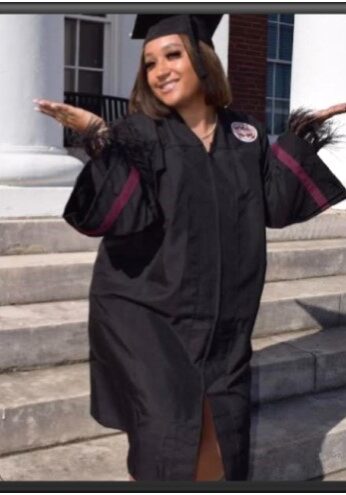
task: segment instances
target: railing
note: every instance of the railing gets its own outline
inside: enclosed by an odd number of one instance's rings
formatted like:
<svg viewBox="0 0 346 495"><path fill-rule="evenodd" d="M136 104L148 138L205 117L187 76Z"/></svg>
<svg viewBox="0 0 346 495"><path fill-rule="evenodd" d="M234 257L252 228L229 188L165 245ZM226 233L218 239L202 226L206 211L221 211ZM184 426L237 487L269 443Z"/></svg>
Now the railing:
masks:
<svg viewBox="0 0 346 495"><path fill-rule="evenodd" d="M127 114L128 110L128 99L114 96L89 94L85 93L69 92L64 92L64 102L90 111L100 116L108 123L113 122ZM64 147L72 146L76 144L76 137L74 132L65 128L64 131Z"/></svg>

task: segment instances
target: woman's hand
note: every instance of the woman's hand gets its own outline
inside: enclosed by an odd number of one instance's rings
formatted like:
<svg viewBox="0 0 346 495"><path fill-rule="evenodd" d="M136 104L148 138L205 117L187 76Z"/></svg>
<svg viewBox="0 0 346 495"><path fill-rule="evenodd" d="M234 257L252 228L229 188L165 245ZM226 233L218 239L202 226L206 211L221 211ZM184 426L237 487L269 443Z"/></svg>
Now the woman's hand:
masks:
<svg viewBox="0 0 346 495"><path fill-rule="evenodd" d="M298 135L302 129L308 125L312 125L315 124L320 125L327 120L339 114L346 113L346 103L342 103L331 106L326 109L316 111L312 112L307 112L304 117L300 119L295 131Z"/></svg>
<svg viewBox="0 0 346 495"><path fill-rule="evenodd" d="M318 123L321 123L330 118L334 117L334 116L339 114L346 113L346 103L341 103L343 104L338 104L331 106L326 109L315 112L314 113L315 118Z"/></svg>
<svg viewBox="0 0 346 495"><path fill-rule="evenodd" d="M70 128L79 133L83 133L92 125L99 124L101 128L103 123L106 126L102 118L93 113L78 107L67 104L44 99L37 99L33 100L36 105L35 110L52 117L65 127Z"/></svg>

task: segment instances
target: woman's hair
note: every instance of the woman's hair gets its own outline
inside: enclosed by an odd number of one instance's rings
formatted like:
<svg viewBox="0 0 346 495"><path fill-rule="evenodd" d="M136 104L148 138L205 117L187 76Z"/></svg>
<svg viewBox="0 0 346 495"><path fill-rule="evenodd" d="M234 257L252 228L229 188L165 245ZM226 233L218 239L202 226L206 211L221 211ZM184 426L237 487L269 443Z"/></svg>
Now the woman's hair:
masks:
<svg viewBox="0 0 346 495"><path fill-rule="evenodd" d="M219 58L215 52L210 46L199 40L199 47L202 61L207 73L206 78L200 81L205 94L205 101L207 105L213 105L218 108L226 107L230 104L232 100L230 84L226 76ZM173 110L156 98L148 84L147 79L147 71L144 61L144 47L141 56L140 65L130 99L129 106L129 113L132 114L140 111L153 118L161 118L170 114ZM187 35L180 35L193 67L196 72L196 61L197 55L191 44Z"/></svg>

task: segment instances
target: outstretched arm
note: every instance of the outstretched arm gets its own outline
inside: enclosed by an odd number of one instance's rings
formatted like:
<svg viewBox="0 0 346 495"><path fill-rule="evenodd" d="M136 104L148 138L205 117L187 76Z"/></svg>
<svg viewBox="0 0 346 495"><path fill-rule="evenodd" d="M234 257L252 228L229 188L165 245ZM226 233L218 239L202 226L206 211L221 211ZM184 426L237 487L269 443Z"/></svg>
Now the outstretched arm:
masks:
<svg viewBox="0 0 346 495"><path fill-rule="evenodd" d="M109 128L105 121L99 116L87 110L67 104L44 99L37 99L33 101L36 105L35 110L53 118L63 126L72 130L76 133L81 135L82 139L81 142L90 157L97 157L107 145L109 138Z"/></svg>
<svg viewBox="0 0 346 495"><path fill-rule="evenodd" d="M124 120L112 127L108 127L102 118L86 110L67 104L41 99L35 101L38 111L53 118L62 125L71 129L83 136L83 143L88 153L92 158L84 167L77 179L74 188L65 208L63 216L68 223L81 233L91 236L102 236L106 234L122 236L140 231L153 223L158 217L158 210L150 182L150 156L152 147L150 143L146 143L130 124Z"/></svg>
<svg viewBox="0 0 346 495"><path fill-rule="evenodd" d="M106 127L106 124L101 117L84 109L67 104L44 99L35 99L34 102L36 105L35 110L40 112L53 118L63 126L82 134L86 132L91 125L102 125Z"/></svg>
<svg viewBox="0 0 346 495"><path fill-rule="evenodd" d="M346 112L346 104L338 104L323 110L313 112L299 109L291 114L287 131L278 137L278 141L270 147L266 136L262 136L263 157L262 164L267 225L276 228L307 220L346 198L346 189L334 175L317 154L321 147L331 144L340 139L327 121L332 117Z"/></svg>
<svg viewBox="0 0 346 495"><path fill-rule="evenodd" d="M346 103L342 103L331 106L326 109L315 111L302 111L300 119L298 116L299 111L298 111L295 118L290 119L289 123L291 131L300 136L304 134L307 129L315 128L316 129L320 126L327 120L337 115L341 114L346 113Z"/></svg>

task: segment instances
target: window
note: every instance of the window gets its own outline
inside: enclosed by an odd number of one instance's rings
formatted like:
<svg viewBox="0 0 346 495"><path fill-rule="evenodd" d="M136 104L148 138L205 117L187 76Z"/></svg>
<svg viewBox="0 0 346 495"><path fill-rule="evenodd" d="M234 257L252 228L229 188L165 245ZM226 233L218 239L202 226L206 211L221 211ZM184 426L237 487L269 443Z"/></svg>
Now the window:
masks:
<svg viewBox="0 0 346 495"><path fill-rule="evenodd" d="M82 15L77 15L65 16L65 91L92 93L93 94L102 94L104 83L104 48L105 30L108 23L107 16L103 14Z"/></svg>
<svg viewBox="0 0 346 495"><path fill-rule="evenodd" d="M268 16L267 68L266 108L266 121L268 134L278 135L284 131L289 113L292 51L293 39L294 14L272 14Z"/></svg>

